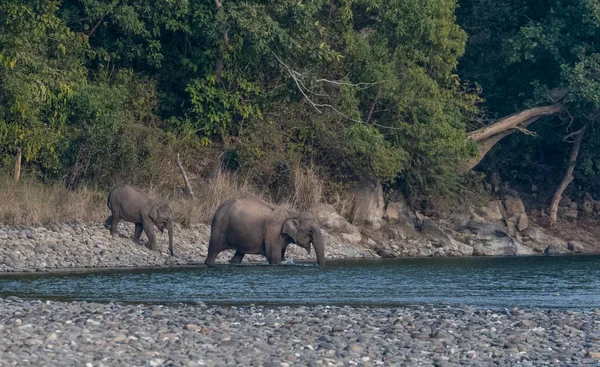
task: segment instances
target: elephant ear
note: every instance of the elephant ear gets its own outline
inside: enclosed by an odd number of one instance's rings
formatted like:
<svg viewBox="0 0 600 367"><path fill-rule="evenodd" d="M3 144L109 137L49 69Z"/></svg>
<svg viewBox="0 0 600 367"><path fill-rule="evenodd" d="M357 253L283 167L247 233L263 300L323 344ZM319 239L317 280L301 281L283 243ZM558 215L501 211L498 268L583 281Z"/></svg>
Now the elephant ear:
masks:
<svg viewBox="0 0 600 367"><path fill-rule="evenodd" d="M265 223L264 233L265 243L267 250L267 252L275 248L279 248L279 249L283 246L284 238L282 234L284 222L289 219L290 215L289 211L281 207L276 207L270 215Z"/></svg>
<svg viewBox="0 0 600 367"><path fill-rule="evenodd" d="M296 241L298 226L298 220L296 219L288 219L284 221L282 231L280 231L284 234L286 234L291 237L294 242Z"/></svg>
<svg viewBox="0 0 600 367"><path fill-rule="evenodd" d="M151 221L156 221L159 216L159 207L158 205L154 205L151 209L149 213L149 217L153 220Z"/></svg>

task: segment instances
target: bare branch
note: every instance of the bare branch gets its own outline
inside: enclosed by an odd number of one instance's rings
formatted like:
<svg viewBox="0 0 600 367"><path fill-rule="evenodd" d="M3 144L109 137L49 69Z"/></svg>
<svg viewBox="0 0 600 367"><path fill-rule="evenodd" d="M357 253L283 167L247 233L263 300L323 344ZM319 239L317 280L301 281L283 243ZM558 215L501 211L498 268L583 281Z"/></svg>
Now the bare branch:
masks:
<svg viewBox="0 0 600 367"><path fill-rule="evenodd" d="M271 52L278 62L283 66L294 81L299 91L310 105L318 112L322 114L324 112L319 108L328 108L346 119L354 122L366 124L364 121L355 119L342 112L332 105L314 102L308 95L307 92L318 96L329 97L328 95L314 92L305 86L301 79L302 75L298 72L292 69L276 54L272 50ZM354 84L341 82L331 81L324 79L320 79L316 81L324 81L339 85L350 85L354 86L371 84L374 85L379 83L358 83ZM374 123L369 124L371 125L392 130L400 130L400 128L386 126Z"/></svg>
<svg viewBox="0 0 600 367"><path fill-rule="evenodd" d="M521 132L526 135L533 136L537 136L537 134L536 133L529 130L521 126L516 126L512 129L514 129Z"/></svg>
<svg viewBox="0 0 600 367"><path fill-rule="evenodd" d="M587 126L586 126L581 129L577 131L571 133L565 136L563 139L564 142L574 143L575 141L576 140L571 140L573 137L577 138L578 135L582 134L585 130Z"/></svg>
<svg viewBox="0 0 600 367"><path fill-rule="evenodd" d="M541 116L546 116L555 114L565 109L565 105L560 104L551 105L531 108L514 114L504 118L492 124L484 126L484 127L468 133L469 138L477 142L487 139L508 129L511 129L534 117Z"/></svg>
<svg viewBox="0 0 600 367"><path fill-rule="evenodd" d="M366 82L352 83L340 81L334 81L326 79L318 79L314 81L319 83L323 82L338 85L348 86L355 87L361 89L366 89L379 84L383 82L379 81L381 82L376 82L370 83Z"/></svg>
<svg viewBox="0 0 600 367"><path fill-rule="evenodd" d="M89 37L91 37L95 32L102 22L106 15L105 13L96 23L91 30L87 35Z"/></svg>

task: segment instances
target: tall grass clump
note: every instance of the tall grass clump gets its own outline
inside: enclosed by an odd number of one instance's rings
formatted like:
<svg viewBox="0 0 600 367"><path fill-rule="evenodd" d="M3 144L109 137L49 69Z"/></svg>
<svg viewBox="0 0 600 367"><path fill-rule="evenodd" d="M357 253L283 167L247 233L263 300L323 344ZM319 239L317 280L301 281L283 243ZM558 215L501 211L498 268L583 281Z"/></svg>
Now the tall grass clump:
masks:
<svg viewBox="0 0 600 367"><path fill-rule="evenodd" d="M104 193L92 190L84 187L74 190L68 190L62 182L46 185L24 176L17 184L9 176L3 175L0 179L0 222L10 225L42 225L55 222L66 222L77 221L95 222L103 220L108 212L106 205L106 197Z"/></svg>

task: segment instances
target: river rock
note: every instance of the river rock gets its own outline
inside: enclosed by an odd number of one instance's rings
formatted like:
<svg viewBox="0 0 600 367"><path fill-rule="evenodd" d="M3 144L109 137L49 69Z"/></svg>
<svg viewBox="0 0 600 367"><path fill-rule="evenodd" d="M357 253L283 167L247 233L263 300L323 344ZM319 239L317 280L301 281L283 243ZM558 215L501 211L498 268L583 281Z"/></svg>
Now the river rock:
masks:
<svg viewBox="0 0 600 367"><path fill-rule="evenodd" d="M527 240L526 244L535 251L539 253L545 252L546 248L551 245L555 245L559 252L566 252L567 247L567 243L560 239L550 235L542 229L538 227L528 227L523 234L523 238Z"/></svg>
<svg viewBox="0 0 600 367"><path fill-rule="evenodd" d="M357 227L349 223L344 217L339 214L331 204L322 203L317 206L316 211L316 218L320 224L324 228L333 230L340 234L343 239L349 243L353 244L357 244L361 242L362 238L361 234Z"/></svg>
<svg viewBox="0 0 600 367"><path fill-rule="evenodd" d="M392 194L392 198L387 204L384 215L386 219L390 222L399 224L404 227L414 231L415 227L414 223L416 219L415 214L411 210L408 205L403 195L399 192L395 192Z"/></svg>
<svg viewBox="0 0 600 367"><path fill-rule="evenodd" d="M473 255L480 256L518 255L529 255L533 254L533 250L521 244L517 239L510 236L504 228L498 225L490 223L484 223L472 221L468 226L462 229L463 232L467 231L476 235L476 239L472 242L473 250Z"/></svg>
<svg viewBox="0 0 600 367"><path fill-rule="evenodd" d="M567 246L569 250L574 252L576 253L580 253L584 252L584 246L581 242L575 241L569 241Z"/></svg>
<svg viewBox="0 0 600 367"><path fill-rule="evenodd" d="M430 241L433 247L439 248L443 248L446 256L469 256L473 254L473 248L470 246L460 242L454 239L451 233L447 233L439 224L429 219L424 219L421 228L421 234ZM424 248L423 251L427 251Z"/></svg>
<svg viewBox="0 0 600 367"><path fill-rule="evenodd" d="M476 212L484 221L491 222L497 222L502 220L504 216L503 215L504 208L501 200L493 200L486 206L479 208Z"/></svg>
<svg viewBox="0 0 600 367"><path fill-rule="evenodd" d="M517 197L511 196L509 196L504 199L503 204L507 213L508 216L511 216L515 214L520 214L525 212L525 208L523 203L521 199Z"/></svg>
<svg viewBox="0 0 600 367"><path fill-rule="evenodd" d="M504 199L503 204L505 208L504 217L508 230L509 235L515 235L517 231L522 231L529 227L529 220L527 215L525 211L525 208L521 199L517 197L510 196Z"/></svg>

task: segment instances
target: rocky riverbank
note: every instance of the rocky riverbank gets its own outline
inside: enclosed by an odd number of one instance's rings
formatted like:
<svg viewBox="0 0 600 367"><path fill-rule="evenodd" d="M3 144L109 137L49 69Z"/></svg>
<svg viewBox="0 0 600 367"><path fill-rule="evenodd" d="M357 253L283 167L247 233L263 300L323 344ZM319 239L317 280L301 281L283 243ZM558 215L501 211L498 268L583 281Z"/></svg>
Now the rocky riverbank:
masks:
<svg viewBox="0 0 600 367"><path fill-rule="evenodd" d="M1 365L104 366L217 366L234 365L257 366L330 366L425 365L446 366L469 365L576 365L596 363L600 357L600 338L597 321L600 316L600 310L578 312L558 310L483 310L465 306L460 307L366 308L317 306L311 307L223 307L202 305L130 305L115 303L105 304L78 302L29 301L11 297L0 301L0 343Z"/></svg>
<svg viewBox="0 0 600 367"><path fill-rule="evenodd" d="M161 247L161 252L151 251L141 244L134 244L131 240L134 228L130 223L119 223L119 237L112 237L108 230L98 223L52 224L45 227L14 227L0 226L0 272L19 272L46 271L60 269L87 268L144 267L180 265L202 263L206 256L210 234L210 227L203 224L196 225L191 228L183 228L176 224L174 229L175 235L175 257L171 258L168 254L167 243L167 234L157 233L157 241ZM374 250L358 245L351 245L324 231L327 259L377 257ZM291 244L286 253L287 258L295 260L308 259L315 255L313 250L310 255L303 249ZM218 262L226 262L234 254L231 250L220 254ZM264 262L265 258L261 256L247 256L246 261Z"/></svg>
<svg viewBox="0 0 600 367"><path fill-rule="evenodd" d="M169 257L167 249L167 234L157 233L157 241L161 247L160 252L151 251L142 244L134 244L131 240L134 229L132 224L121 222L119 226L119 236L113 237L101 223L73 223L53 224L41 227L13 227L0 225L0 272L40 272L64 269L175 266L202 263L207 253L211 227L204 224L198 224L186 229L175 223L175 257ZM520 235L512 236L498 224L472 221L467 221L459 227L450 221L437 221L423 217L417 226L409 228L403 223L387 223L376 229L351 225L337 213L327 212L318 216L323 232L327 259L347 259L389 257L398 257L528 255L539 253L598 253L598 247L574 241L567 242L549 235L539 228L531 226L527 229L527 237ZM287 258L293 260L314 260L314 250L309 254L303 249L291 244L286 253ZM233 251L220 253L217 262L226 262L232 257ZM244 261L265 262L264 256L248 255ZM586 243L593 243L593 238Z"/></svg>

